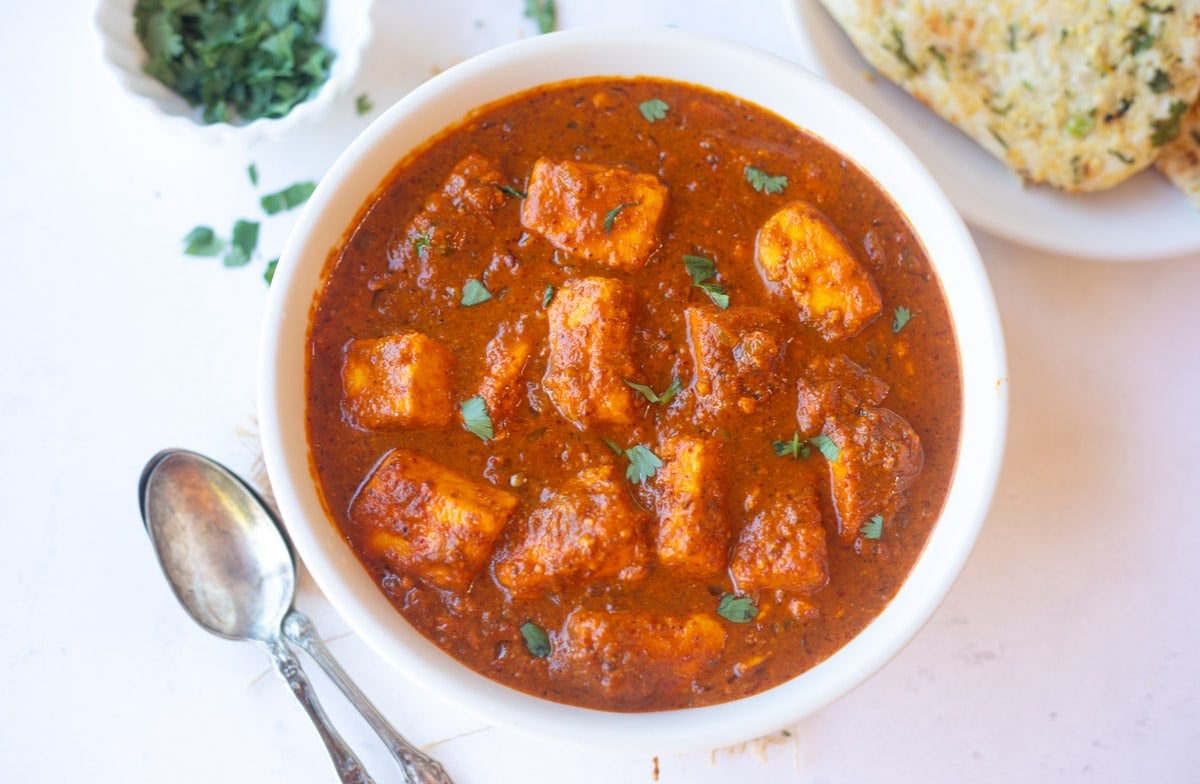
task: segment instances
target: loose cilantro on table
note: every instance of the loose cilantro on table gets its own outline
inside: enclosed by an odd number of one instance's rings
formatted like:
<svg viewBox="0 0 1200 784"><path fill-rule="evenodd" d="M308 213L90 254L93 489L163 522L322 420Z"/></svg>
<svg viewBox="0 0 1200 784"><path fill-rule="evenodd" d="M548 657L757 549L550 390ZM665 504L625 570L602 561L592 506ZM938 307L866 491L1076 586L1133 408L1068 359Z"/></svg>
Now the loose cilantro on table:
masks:
<svg viewBox="0 0 1200 784"><path fill-rule="evenodd" d="M744 172L746 179L756 192L771 194L780 194L788 184L788 178L784 175L770 175L760 168L753 166L746 166Z"/></svg>
<svg viewBox="0 0 1200 784"><path fill-rule="evenodd" d="M262 208L267 215L273 215L291 209L304 203L312 194L315 190L316 184L310 181L296 183L278 192L265 195L259 200Z"/></svg>
<svg viewBox="0 0 1200 784"><path fill-rule="evenodd" d="M475 396L464 401L460 406L460 411L465 426L469 431L485 441L494 439L494 425L487 409L485 399L481 396Z"/></svg>
<svg viewBox="0 0 1200 784"><path fill-rule="evenodd" d="M223 260L223 266L228 267L239 267L248 264L258 244L259 222L238 219L235 223L232 232L229 249Z"/></svg>
<svg viewBox="0 0 1200 784"><path fill-rule="evenodd" d="M524 16L534 20L538 27L540 33L544 34L554 31L557 24L557 10L555 0L526 0L525 5Z"/></svg>
<svg viewBox="0 0 1200 784"><path fill-rule="evenodd" d="M723 594L720 599L716 611L718 615L734 623L747 623L754 620L758 613L758 608L749 597L738 597L731 594Z"/></svg>
<svg viewBox="0 0 1200 784"><path fill-rule="evenodd" d="M278 264L279 259L276 258L269 261L266 266L263 277L266 283L269 285L273 282L273 278Z"/></svg>
<svg viewBox="0 0 1200 784"><path fill-rule="evenodd" d="M202 106L205 123L249 121L264 117L280 118L314 94L326 80L335 54L317 40L325 12L325 0L277 0L267 3L247 3L236 0L139 0L134 7L135 32L148 56L144 70L194 106Z"/></svg>
<svg viewBox="0 0 1200 784"><path fill-rule="evenodd" d="M671 401L681 388L681 382L679 378L675 377L667 388L661 393L655 393L651 387L625 379L624 380L627 385L644 396L649 402L666 405Z"/></svg>
<svg viewBox="0 0 1200 784"><path fill-rule="evenodd" d="M257 186L259 180L257 167L255 163L250 163L247 168L247 174L252 186Z"/></svg>
<svg viewBox="0 0 1200 784"><path fill-rule="evenodd" d="M724 286L711 280L716 274L716 266L714 261L705 257L684 254L683 259L686 270L693 281L693 285L706 293L711 301L719 307L726 310L729 306L729 296Z"/></svg>
<svg viewBox="0 0 1200 784"><path fill-rule="evenodd" d="M375 107L365 92L356 97L355 106L356 114L360 116L367 114Z"/></svg>
<svg viewBox="0 0 1200 784"><path fill-rule="evenodd" d="M225 241L217 236L212 228L207 226L197 226L188 233L183 240L185 244L184 253L188 255L203 257L213 257L219 255L226 247Z"/></svg>
<svg viewBox="0 0 1200 784"><path fill-rule="evenodd" d="M492 294L481 281L475 278L471 278L464 284L462 292L461 303L464 306L473 306L487 301L492 299Z"/></svg>
<svg viewBox="0 0 1200 784"><path fill-rule="evenodd" d="M547 658L552 650L549 636L543 628L532 622L526 622L519 627L521 635L530 654L538 658Z"/></svg>
<svg viewBox="0 0 1200 784"><path fill-rule="evenodd" d="M652 123L658 120L664 119L670 107L667 103L657 98L640 103L638 107L641 114L645 120Z"/></svg>

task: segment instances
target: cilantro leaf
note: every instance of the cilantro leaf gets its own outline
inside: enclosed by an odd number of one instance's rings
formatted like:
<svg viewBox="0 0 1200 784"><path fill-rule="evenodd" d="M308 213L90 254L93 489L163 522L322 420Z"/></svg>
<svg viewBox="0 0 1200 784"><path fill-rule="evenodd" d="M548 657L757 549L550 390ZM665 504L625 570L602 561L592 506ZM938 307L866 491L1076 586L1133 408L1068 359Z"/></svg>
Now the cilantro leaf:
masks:
<svg viewBox="0 0 1200 784"><path fill-rule="evenodd" d="M538 658L546 658L553 651L548 635L544 629L532 622L526 622L520 626L520 632L530 654Z"/></svg>
<svg viewBox="0 0 1200 784"><path fill-rule="evenodd" d="M836 462L840 454L840 450L836 443L830 438L823 434L821 434L809 439L809 443L816 447L829 462Z"/></svg>
<svg viewBox="0 0 1200 784"><path fill-rule="evenodd" d="M859 532L865 539L876 540L882 536L882 531L884 520L882 516L877 514L871 517L870 520L863 524Z"/></svg>
<svg viewBox="0 0 1200 784"><path fill-rule="evenodd" d="M304 203L314 192L316 185L313 181L297 182L278 192L265 195L259 200L262 208L267 215L273 215L291 209Z"/></svg>
<svg viewBox="0 0 1200 784"><path fill-rule="evenodd" d="M257 246L260 223L238 219L234 225L229 249L223 260L223 266L228 267L238 267L246 265L250 260Z"/></svg>
<svg viewBox="0 0 1200 784"><path fill-rule="evenodd" d="M494 438L494 427L483 397L478 395L465 401L459 406L465 427L471 432L486 442Z"/></svg>
<svg viewBox="0 0 1200 784"><path fill-rule="evenodd" d="M663 464L660 458L644 445L637 444L624 450L624 455L629 460L629 465L626 471L626 477L636 484L654 476L656 472Z"/></svg>
<svg viewBox="0 0 1200 784"><path fill-rule="evenodd" d="M542 302L542 307L547 308L553 300L556 290L553 285L547 285L543 291Z"/></svg>
<svg viewBox="0 0 1200 784"><path fill-rule="evenodd" d="M1173 84L1168 74L1161 69L1156 69L1154 76L1147 84L1155 94L1160 94L1173 88Z"/></svg>
<svg viewBox="0 0 1200 784"><path fill-rule="evenodd" d="M604 442L613 452L619 456L624 455L624 449L622 448L613 441L607 438L601 438Z"/></svg>
<svg viewBox="0 0 1200 784"><path fill-rule="evenodd" d="M686 269L693 282L694 286L704 291L712 302L722 309L727 309L730 301L728 294L724 286L708 279L715 277L716 273L716 265L714 261L705 257L684 254L683 261Z"/></svg>
<svg viewBox="0 0 1200 784"><path fill-rule="evenodd" d="M644 396L649 402L665 405L677 394L681 387L681 383L679 378L675 377L669 386L660 394L655 392L651 387L625 379L624 380L627 385Z"/></svg>
<svg viewBox="0 0 1200 784"><path fill-rule="evenodd" d="M250 163L247 168L247 174L252 186L257 186L259 180L257 167L255 163Z"/></svg>
<svg viewBox="0 0 1200 784"><path fill-rule="evenodd" d="M777 456L784 457L790 456L794 459L805 459L809 456L811 449L808 441L800 439L798 431L794 431L792 438L789 441L777 440L773 442L773 447Z"/></svg>
<svg viewBox="0 0 1200 784"><path fill-rule="evenodd" d="M269 261L266 266L263 277L266 283L270 285L273 281L279 259L276 258Z"/></svg>
<svg viewBox="0 0 1200 784"><path fill-rule="evenodd" d="M525 5L524 16L534 20L538 26L539 32L545 34L553 31L557 23L557 12L555 0L526 0Z"/></svg>
<svg viewBox="0 0 1200 784"><path fill-rule="evenodd" d="M188 255L203 257L213 257L219 255L224 250L226 245L225 241L217 237L213 229L207 226L196 226L182 239L185 244L184 253Z"/></svg>
<svg viewBox="0 0 1200 784"><path fill-rule="evenodd" d="M527 194L516 189L508 185L499 185L498 188L501 192L509 196L519 199L523 199L527 198Z"/></svg>
<svg viewBox="0 0 1200 784"><path fill-rule="evenodd" d="M902 328L911 320L912 316L911 312L907 307L899 306L894 310L894 318L892 328L894 333L899 333Z"/></svg>
<svg viewBox="0 0 1200 784"><path fill-rule="evenodd" d="M463 287L461 300L461 304L468 307L473 306L492 299L492 294L481 281L475 278L470 278Z"/></svg>
<svg viewBox="0 0 1200 784"><path fill-rule="evenodd" d="M1152 124L1153 130L1151 141L1154 146L1162 146L1173 140L1180 133L1180 121L1188 106L1183 100L1174 100L1170 106L1167 117L1154 120Z"/></svg>
<svg viewBox="0 0 1200 784"><path fill-rule="evenodd" d="M419 255L421 251L431 246L432 242L431 229L425 232L414 235L410 235L414 252Z"/></svg>
<svg viewBox="0 0 1200 784"><path fill-rule="evenodd" d="M641 202L625 202L617 205L606 213L603 222L603 229L606 234L611 233L616 218L619 213L627 207L636 206Z"/></svg>
<svg viewBox="0 0 1200 784"><path fill-rule="evenodd" d="M756 192L771 194L781 193L788 184L788 178L784 175L773 176L754 166L747 166L744 171L746 180L750 183Z"/></svg>
<svg viewBox="0 0 1200 784"><path fill-rule="evenodd" d="M755 619L758 613L758 608L749 597L738 597L731 594L722 594L716 611L718 615L734 623L747 623Z"/></svg>
<svg viewBox="0 0 1200 784"><path fill-rule="evenodd" d="M638 107L641 114L645 120L652 123L658 120L664 119L670 107L667 103L658 98L654 98L641 103Z"/></svg>
<svg viewBox="0 0 1200 784"><path fill-rule="evenodd" d="M356 114L360 116L367 114L375 107L365 92L356 97L355 106Z"/></svg>

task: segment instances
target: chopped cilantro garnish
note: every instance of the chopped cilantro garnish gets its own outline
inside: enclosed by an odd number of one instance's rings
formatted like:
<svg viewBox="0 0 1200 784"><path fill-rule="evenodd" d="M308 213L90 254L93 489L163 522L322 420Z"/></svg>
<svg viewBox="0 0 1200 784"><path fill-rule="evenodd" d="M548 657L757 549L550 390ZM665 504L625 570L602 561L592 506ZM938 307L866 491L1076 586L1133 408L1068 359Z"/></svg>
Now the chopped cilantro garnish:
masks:
<svg viewBox="0 0 1200 784"><path fill-rule="evenodd" d="M473 306L487 301L492 298L492 294L481 281L475 278L471 278L464 284L462 292L461 303L464 306Z"/></svg>
<svg viewBox="0 0 1200 784"><path fill-rule="evenodd" d="M524 16L535 21L541 34L553 32L557 23L557 12L555 0L526 0L525 5Z"/></svg>
<svg viewBox="0 0 1200 784"><path fill-rule="evenodd" d="M533 622L526 622L520 626L520 632L530 654L538 658L547 658L552 650L549 637L545 630Z"/></svg>
<svg viewBox="0 0 1200 784"><path fill-rule="evenodd" d="M542 307L547 308L553 300L556 291L554 285L547 285L543 291L542 302Z"/></svg>
<svg viewBox="0 0 1200 784"><path fill-rule="evenodd" d="M265 281L269 286L272 283L278 263L279 259L276 258L269 261L266 266L263 277Z"/></svg>
<svg viewBox="0 0 1200 784"><path fill-rule="evenodd" d="M418 254L423 250L431 246L432 241L431 230L411 236L414 251Z"/></svg>
<svg viewBox="0 0 1200 784"><path fill-rule="evenodd" d="M1136 162L1134 158L1126 155L1115 149L1109 149L1108 153L1126 165L1131 165Z"/></svg>
<svg viewBox="0 0 1200 784"><path fill-rule="evenodd" d="M238 267L243 266L249 262L257 246L260 223L238 219L234 225L229 249L223 260L224 267Z"/></svg>
<svg viewBox="0 0 1200 784"><path fill-rule="evenodd" d="M788 178L784 175L773 176L754 166L747 166L744 171L745 177L757 193L780 194L788 184Z"/></svg>
<svg viewBox="0 0 1200 784"><path fill-rule="evenodd" d="M639 205L641 202L624 202L617 205L607 212L603 220L603 228L606 234L611 233L616 218L619 213L626 208Z"/></svg>
<svg viewBox="0 0 1200 784"><path fill-rule="evenodd" d="M994 127L988 125L987 129L992 136L1003 149L1008 150L1008 144L1006 141Z"/></svg>
<svg viewBox="0 0 1200 784"><path fill-rule="evenodd" d="M758 613L758 608L749 597L738 597L731 594L724 594L719 601L716 612L722 617L734 623L748 623L754 620Z"/></svg>
<svg viewBox="0 0 1200 784"><path fill-rule="evenodd" d="M1017 47L1017 33L1018 29L1016 25L1010 24L1007 28L1007 45L1010 51L1015 52Z"/></svg>
<svg viewBox="0 0 1200 784"><path fill-rule="evenodd" d="M881 538L884 519L881 515L873 515L860 529L860 533L865 539L876 540Z"/></svg>
<svg viewBox="0 0 1200 784"><path fill-rule="evenodd" d="M645 446L640 444L624 449L610 439L603 438L604 443L616 454L625 456L629 463L625 474L628 479L636 484L654 476L656 472L663 464L660 458Z"/></svg>
<svg viewBox="0 0 1200 784"><path fill-rule="evenodd" d="M704 291L712 302L722 309L727 309L729 305L729 296L723 285L709 280L716 276L716 266L714 261L705 257L690 255L683 255L685 268L692 279L694 286Z"/></svg>
<svg viewBox="0 0 1200 784"><path fill-rule="evenodd" d="M773 447L777 456L784 457L790 456L794 459L806 459L810 453L810 447L808 441L800 439L798 431L795 431L791 439L786 441L780 440L773 441Z"/></svg>
<svg viewBox="0 0 1200 784"><path fill-rule="evenodd" d="M205 123L249 121L262 117L282 117L320 88L327 78L334 54L317 40L325 9L325 0L298 0L251 4L237 0L206 0L200 3L177 0L138 0L134 7L135 32L148 56L143 70L183 97L191 106L202 106Z"/></svg>
<svg viewBox="0 0 1200 784"><path fill-rule="evenodd" d="M624 380L627 385L644 396L649 402L666 405L671 401L681 388L681 383L679 378L675 377L667 388L661 393L655 393L651 387L625 379Z"/></svg>
<svg viewBox="0 0 1200 784"><path fill-rule="evenodd" d="M1188 106L1183 100L1176 100L1170 105L1167 117L1152 121L1153 130L1151 139L1153 146L1162 146L1173 140L1180 133L1180 121Z"/></svg>
<svg viewBox="0 0 1200 784"><path fill-rule="evenodd" d="M355 105L356 114L360 116L367 114L375 107L365 92L356 96Z"/></svg>
<svg viewBox="0 0 1200 784"><path fill-rule="evenodd" d="M1147 84L1155 94L1160 94L1173 88L1173 84L1168 74L1161 69L1156 69L1154 76Z"/></svg>
<svg viewBox="0 0 1200 784"><path fill-rule="evenodd" d="M884 47L885 51L890 51L904 67L910 76L918 73L919 69L907 53L903 36L897 25L893 24L891 28L891 33L893 44L892 48Z"/></svg>
<svg viewBox="0 0 1200 784"><path fill-rule="evenodd" d="M1067 133L1076 138L1082 138L1086 136L1094 126L1094 119L1090 114L1078 113L1070 116L1067 120L1064 126Z"/></svg>
<svg viewBox="0 0 1200 784"><path fill-rule="evenodd" d="M185 244L184 254L203 257L213 257L219 255L226 247L225 241L216 236L212 228L205 226L197 226L188 233L183 240Z"/></svg>
<svg viewBox="0 0 1200 784"><path fill-rule="evenodd" d="M460 410L466 429L485 441L494 438L494 429L492 420L488 412L485 401L482 396L475 396L461 403Z"/></svg>
<svg viewBox="0 0 1200 784"><path fill-rule="evenodd" d="M1150 32L1147 22L1143 21L1127 36L1130 46L1131 55L1136 55L1151 48L1154 44L1157 37Z"/></svg>
<svg viewBox="0 0 1200 784"><path fill-rule="evenodd" d="M933 56L938 63L941 74L944 79L949 81L950 77L947 58L936 46L930 45L928 48L929 53Z"/></svg>
<svg viewBox="0 0 1200 784"><path fill-rule="evenodd" d="M259 181L258 172L256 164L252 162L247 166L247 174L252 186L257 186Z"/></svg>
<svg viewBox="0 0 1200 784"><path fill-rule="evenodd" d="M313 181L297 182L278 192L265 195L260 199L260 203L266 215L273 215L291 209L304 203L314 192L316 185Z"/></svg>
<svg viewBox="0 0 1200 784"><path fill-rule="evenodd" d="M639 104L638 108L645 120L652 123L658 120L664 119L669 109L669 105L660 99L656 98L645 101Z"/></svg>
<svg viewBox="0 0 1200 784"><path fill-rule="evenodd" d="M498 188L501 192L509 196L519 199L525 199L528 195L508 185L499 185Z"/></svg>
<svg viewBox="0 0 1200 784"><path fill-rule="evenodd" d="M894 310L894 318L892 328L894 333L897 333L908 323L912 316L911 312L907 307L899 306Z"/></svg>
<svg viewBox="0 0 1200 784"><path fill-rule="evenodd" d="M822 433L810 439L809 442L820 451L823 456L830 462L836 462L840 454L840 450L836 443L830 438Z"/></svg>

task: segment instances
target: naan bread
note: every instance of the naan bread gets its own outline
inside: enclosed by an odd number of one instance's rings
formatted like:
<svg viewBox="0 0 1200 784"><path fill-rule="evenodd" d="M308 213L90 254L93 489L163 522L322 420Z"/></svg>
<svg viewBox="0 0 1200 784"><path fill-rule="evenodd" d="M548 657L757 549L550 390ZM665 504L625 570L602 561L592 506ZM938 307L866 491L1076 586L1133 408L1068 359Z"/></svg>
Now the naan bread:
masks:
<svg viewBox="0 0 1200 784"><path fill-rule="evenodd" d="M1047 183L1067 191L1091 191L1111 187L1153 163L1161 149L1177 137L1181 117L1200 92L1200 0L1149 0L1145 2L1099 2L1092 0L821 0L870 64L960 128L1025 180Z"/></svg>
<svg viewBox="0 0 1200 784"><path fill-rule="evenodd" d="M1155 162L1157 167L1177 188L1183 192L1193 207L1200 209L1200 101L1193 104L1186 115L1182 118L1180 132L1172 142L1162 148Z"/></svg>

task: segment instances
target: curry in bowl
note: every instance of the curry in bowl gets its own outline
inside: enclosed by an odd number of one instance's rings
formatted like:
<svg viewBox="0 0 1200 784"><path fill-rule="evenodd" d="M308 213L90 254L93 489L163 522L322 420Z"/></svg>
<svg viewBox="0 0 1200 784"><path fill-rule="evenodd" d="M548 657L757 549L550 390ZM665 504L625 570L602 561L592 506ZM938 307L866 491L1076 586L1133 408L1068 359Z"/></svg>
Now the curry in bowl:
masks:
<svg viewBox="0 0 1200 784"><path fill-rule="evenodd" d="M836 149L762 108L709 89L656 78L590 78L534 88L476 111L402 160L365 205L328 262L309 324L305 420L313 471L327 513L399 614L449 655L490 679L555 702L614 711L653 711L715 704L758 693L809 670L850 641L889 604L923 549L943 505L956 459L961 417L960 356L941 286L909 223L875 181Z"/></svg>

